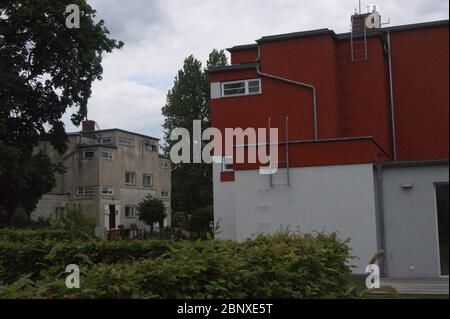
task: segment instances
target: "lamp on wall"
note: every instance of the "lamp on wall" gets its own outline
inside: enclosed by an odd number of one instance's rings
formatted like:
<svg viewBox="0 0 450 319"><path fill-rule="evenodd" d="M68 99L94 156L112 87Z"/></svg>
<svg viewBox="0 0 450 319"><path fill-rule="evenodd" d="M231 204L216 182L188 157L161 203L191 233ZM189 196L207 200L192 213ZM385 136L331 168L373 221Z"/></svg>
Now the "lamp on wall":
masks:
<svg viewBox="0 0 450 319"><path fill-rule="evenodd" d="M413 183L404 183L400 186L405 190L409 190L413 189L414 185Z"/></svg>

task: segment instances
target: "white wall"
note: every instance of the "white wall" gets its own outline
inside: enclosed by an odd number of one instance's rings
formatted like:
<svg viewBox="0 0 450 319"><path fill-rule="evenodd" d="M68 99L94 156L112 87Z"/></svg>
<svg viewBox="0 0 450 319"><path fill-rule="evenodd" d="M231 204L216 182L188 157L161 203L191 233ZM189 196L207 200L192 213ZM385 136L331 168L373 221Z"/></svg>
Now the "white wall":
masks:
<svg viewBox="0 0 450 319"><path fill-rule="evenodd" d="M292 231L299 227L302 232L324 231L328 233L337 231L342 239L351 238L352 254L360 258L351 263L356 266L355 273L364 273L365 267L370 259L377 251L375 202L374 191L373 166L369 164L360 165L296 168L290 170L291 185L271 188L269 176L259 175L258 171L237 171L235 183L218 183L219 167L215 168L214 175L214 194L216 219L222 218L221 226L223 231L222 238L233 239L240 241L244 240L257 233L264 232L272 233L282 228L289 227Z"/></svg>

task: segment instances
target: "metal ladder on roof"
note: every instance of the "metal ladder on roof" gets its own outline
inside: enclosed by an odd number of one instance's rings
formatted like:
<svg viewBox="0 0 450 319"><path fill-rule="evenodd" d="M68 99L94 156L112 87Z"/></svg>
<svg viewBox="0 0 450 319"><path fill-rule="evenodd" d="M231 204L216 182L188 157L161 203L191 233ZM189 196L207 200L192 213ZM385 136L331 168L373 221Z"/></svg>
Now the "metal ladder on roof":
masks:
<svg viewBox="0 0 450 319"><path fill-rule="evenodd" d="M289 119L290 118L286 117L285 122L285 161L277 161L278 167L277 172L269 175L270 177L270 188L282 186L290 186L290 174L289 151ZM270 131L271 121L269 118L269 133Z"/></svg>
<svg viewBox="0 0 450 319"><path fill-rule="evenodd" d="M355 15L350 19L352 19L351 24L351 56L352 62L361 61L368 61L368 50L367 31L367 27L365 21L367 15Z"/></svg>

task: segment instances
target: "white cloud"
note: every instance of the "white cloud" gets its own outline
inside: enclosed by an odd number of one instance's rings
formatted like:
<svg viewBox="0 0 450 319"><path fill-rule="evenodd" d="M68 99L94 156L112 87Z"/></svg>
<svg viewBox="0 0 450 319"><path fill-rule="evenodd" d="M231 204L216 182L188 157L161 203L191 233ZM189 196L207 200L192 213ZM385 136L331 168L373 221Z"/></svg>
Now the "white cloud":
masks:
<svg viewBox="0 0 450 319"><path fill-rule="evenodd" d="M103 62L104 72L103 81L94 83L92 99L89 104L89 117L97 121L102 128L120 128L161 137L163 119L161 113L167 91L171 88L173 80L185 57L192 54L204 62L212 48L223 49L234 45L250 43L263 36L274 34L322 28L329 28L339 32L349 32L350 16L358 4L358 0L320 0L310 1L288 0L266 1L248 0L228 1L186 0L88 0L97 11L100 18L104 19L111 32L112 37L123 41L127 44L123 49L106 56ZM397 25L448 19L448 0L377 0L378 7L384 17L391 19L392 25ZM71 131L76 129L70 123L66 115L67 128Z"/></svg>

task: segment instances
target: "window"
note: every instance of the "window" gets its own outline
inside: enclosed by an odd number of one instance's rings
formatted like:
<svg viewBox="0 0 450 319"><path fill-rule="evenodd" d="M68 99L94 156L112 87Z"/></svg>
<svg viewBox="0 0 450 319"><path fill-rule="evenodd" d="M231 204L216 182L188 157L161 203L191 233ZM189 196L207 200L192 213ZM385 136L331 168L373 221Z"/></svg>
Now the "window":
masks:
<svg viewBox="0 0 450 319"><path fill-rule="evenodd" d="M124 138L119 138L118 143L121 145L132 147L134 147L134 145L135 145L133 140L128 139Z"/></svg>
<svg viewBox="0 0 450 319"><path fill-rule="evenodd" d="M170 163L167 161L161 161L160 166L161 168L168 169L170 168Z"/></svg>
<svg viewBox="0 0 450 319"><path fill-rule="evenodd" d="M261 94L261 79L252 79L250 80L244 80L229 82L222 83L222 96L225 97L239 96Z"/></svg>
<svg viewBox="0 0 450 319"><path fill-rule="evenodd" d="M154 152L158 152L158 147L156 145L150 144L146 144L145 147L146 150L149 151Z"/></svg>
<svg viewBox="0 0 450 319"><path fill-rule="evenodd" d="M90 196L95 195L95 188L93 187L78 187L77 190L77 196Z"/></svg>
<svg viewBox="0 0 450 319"><path fill-rule="evenodd" d="M148 174L143 176L143 186L146 187L153 187L153 175L150 175Z"/></svg>
<svg viewBox="0 0 450 319"><path fill-rule="evenodd" d="M114 189L111 187L102 187L101 190L102 195L111 196L115 195L114 194Z"/></svg>
<svg viewBox="0 0 450 319"><path fill-rule="evenodd" d="M224 156L222 160L222 171L225 172L230 172L234 171L233 164L233 157L229 156Z"/></svg>
<svg viewBox="0 0 450 319"><path fill-rule="evenodd" d="M125 217L128 218L136 218L138 215L137 211L136 206L125 206Z"/></svg>
<svg viewBox="0 0 450 319"><path fill-rule="evenodd" d="M86 160L91 160L95 158L95 152L91 151L87 151L83 152L83 159Z"/></svg>
<svg viewBox="0 0 450 319"><path fill-rule="evenodd" d="M125 184L131 186L135 186L136 184L136 173L134 172L126 172L125 175Z"/></svg>
<svg viewBox="0 0 450 319"><path fill-rule="evenodd" d="M107 160L114 160L114 156L113 152L102 152L102 159Z"/></svg>
<svg viewBox="0 0 450 319"><path fill-rule="evenodd" d="M108 145L114 144L113 143L113 138L111 137L106 137L104 138L100 138L97 140L97 144Z"/></svg>
<svg viewBox="0 0 450 319"><path fill-rule="evenodd" d="M168 191L162 191L161 194L162 198L169 198L170 194L170 192Z"/></svg>

